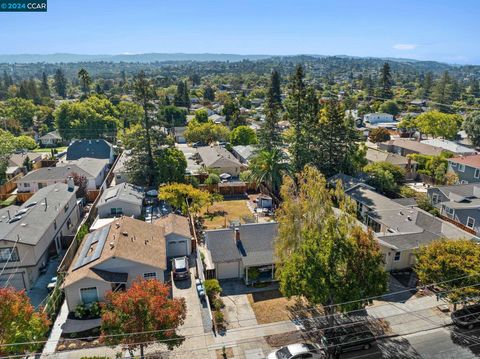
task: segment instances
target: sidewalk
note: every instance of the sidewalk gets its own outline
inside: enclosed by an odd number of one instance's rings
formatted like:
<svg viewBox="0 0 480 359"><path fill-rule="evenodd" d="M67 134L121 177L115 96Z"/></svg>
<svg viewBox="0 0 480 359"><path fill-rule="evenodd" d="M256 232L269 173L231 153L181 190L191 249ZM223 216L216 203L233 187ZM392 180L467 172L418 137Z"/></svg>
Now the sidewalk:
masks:
<svg viewBox="0 0 480 359"><path fill-rule="evenodd" d="M54 353L59 340L62 333L62 327L66 321L69 313L67 303L65 299L59 313L52 328L48 341L43 350L42 356L46 356L50 355Z"/></svg>

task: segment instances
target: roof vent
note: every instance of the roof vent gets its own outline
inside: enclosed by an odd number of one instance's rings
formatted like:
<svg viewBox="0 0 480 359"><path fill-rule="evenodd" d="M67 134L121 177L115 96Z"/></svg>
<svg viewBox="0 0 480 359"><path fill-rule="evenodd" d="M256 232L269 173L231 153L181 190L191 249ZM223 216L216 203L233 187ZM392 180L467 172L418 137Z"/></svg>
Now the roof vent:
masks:
<svg viewBox="0 0 480 359"><path fill-rule="evenodd" d="M128 236L128 232L127 231L123 231L122 233L124 236Z"/></svg>
<svg viewBox="0 0 480 359"><path fill-rule="evenodd" d="M110 243L110 249L113 249L115 246L114 242L110 242L109 245Z"/></svg>
<svg viewBox="0 0 480 359"><path fill-rule="evenodd" d="M412 221L412 218L409 216L407 216L407 220L410 221Z"/></svg>
<svg viewBox="0 0 480 359"><path fill-rule="evenodd" d="M117 229L120 227L120 223L118 222L117 221L115 225Z"/></svg>
<svg viewBox="0 0 480 359"><path fill-rule="evenodd" d="M22 227L26 227L27 225L27 223L21 223L21 224Z"/></svg>
<svg viewBox="0 0 480 359"><path fill-rule="evenodd" d="M135 236L131 236L131 241L134 242L135 238Z"/></svg>

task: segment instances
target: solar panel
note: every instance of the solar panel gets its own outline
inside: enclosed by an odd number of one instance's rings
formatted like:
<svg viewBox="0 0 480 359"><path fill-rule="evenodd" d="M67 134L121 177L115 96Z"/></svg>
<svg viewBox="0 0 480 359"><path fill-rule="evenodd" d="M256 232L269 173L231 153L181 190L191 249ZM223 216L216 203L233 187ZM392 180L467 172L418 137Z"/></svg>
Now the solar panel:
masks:
<svg viewBox="0 0 480 359"><path fill-rule="evenodd" d="M98 259L101 255L110 229L110 224L89 234L85 241L79 256L73 268L75 270ZM87 255L91 247L94 243L97 243L95 249L91 255Z"/></svg>

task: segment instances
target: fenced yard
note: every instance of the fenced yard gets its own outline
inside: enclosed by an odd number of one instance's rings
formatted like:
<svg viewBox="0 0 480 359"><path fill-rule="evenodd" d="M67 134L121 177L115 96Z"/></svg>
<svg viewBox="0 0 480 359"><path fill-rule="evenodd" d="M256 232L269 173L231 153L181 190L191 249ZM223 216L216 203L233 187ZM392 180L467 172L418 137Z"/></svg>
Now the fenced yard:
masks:
<svg viewBox="0 0 480 359"><path fill-rule="evenodd" d="M206 229L215 229L224 228L229 225L229 221L240 221L240 223L250 223L254 221L254 215L247 205L247 200L230 200L226 201L221 201L209 206L201 213Z"/></svg>

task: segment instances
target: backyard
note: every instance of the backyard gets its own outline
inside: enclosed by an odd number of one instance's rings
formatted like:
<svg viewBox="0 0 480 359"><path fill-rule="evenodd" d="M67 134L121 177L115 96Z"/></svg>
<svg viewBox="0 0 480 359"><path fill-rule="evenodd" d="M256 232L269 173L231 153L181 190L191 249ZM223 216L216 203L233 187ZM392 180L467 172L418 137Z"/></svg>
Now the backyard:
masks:
<svg viewBox="0 0 480 359"><path fill-rule="evenodd" d="M226 201L221 201L207 207L201 214L204 220L204 225L206 229L219 229L228 226L229 222L234 220L242 223L253 222L253 214L247 205L247 200L228 200Z"/></svg>

